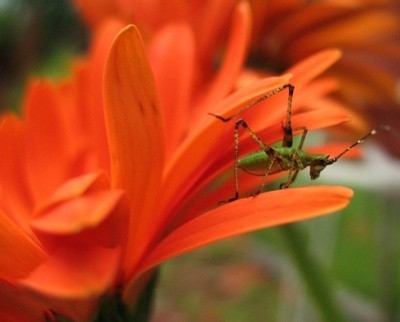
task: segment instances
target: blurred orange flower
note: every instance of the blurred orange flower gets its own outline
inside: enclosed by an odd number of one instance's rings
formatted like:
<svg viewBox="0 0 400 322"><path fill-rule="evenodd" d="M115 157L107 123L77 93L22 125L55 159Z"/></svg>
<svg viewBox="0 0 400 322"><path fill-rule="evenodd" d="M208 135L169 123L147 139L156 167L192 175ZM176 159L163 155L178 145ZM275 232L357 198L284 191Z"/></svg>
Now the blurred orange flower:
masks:
<svg viewBox="0 0 400 322"><path fill-rule="evenodd" d="M353 109L351 121L340 127L340 131L347 136L351 134L354 139L369 130L382 124L389 124L396 128L400 128L399 91L400 61L400 23L398 2L394 0L322 0L318 1L296 0L250 0L254 22L253 27L250 64L254 67L278 74L303 59L321 50L334 47L343 51L343 58L328 72L341 83L341 90L335 94ZM199 41L198 45L202 60L208 62L215 61L217 50L224 41L223 36L228 26L228 18L239 0L198 1L194 0L185 2L179 1L143 1L115 0L101 1L73 0L88 23L94 27L107 17L114 15L139 25L141 30L146 30L146 34L150 34L164 24L173 21L183 21L191 25ZM377 136L391 152L400 155L400 149L395 135Z"/></svg>
<svg viewBox="0 0 400 322"><path fill-rule="evenodd" d="M340 104L326 96L336 89L336 83L330 78L316 78L341 56L337 50L327 50L314 55L295 65L283 76L251 80L241 70L249 40L250 12L249 5L242 1L235 9L229 40L221 66L216 73L206 73L197 67L197 40L187 24L167 24L155 33L148 45L148 56L137 27L129 26L122 30L120 22L110 21L97 30L92 51L89 56L76 64L73 78L57 85L44 80L33 81L27 91L22 118L7 114L1 119L0 148L4 157L0 159L0 242L4 251L0 254L1 295L0 312L11 321L37 321L53 318L58 315L76 320L86 320L93 316L103 295L121 296L125 303L134 303L148 272L165 260L224 238L254 230L306 219L335 211L346 206L353 193L347 188L326 186L295 188L270 192L217 207L216 203L233 192L223 173L232 163L232 126L209 116L208 112L229 115L264 93L290 81L297 87L292 125L313 129L333 125L347 120L347 114ZM281 138L281 121L285 118L287 97L277 94L248 115L257 132L268 137L267 145ZM250 186L253 181L251 177L244 185ZM244 139L245 150L251 148Z"/></svg>
<svg viewBox="0 0 400 322"><path fill-rule="evenodd" d="M349 1L338 0L322 1L288 0L251 0L254 20L254 33L252 43L254 59L259 63L257 67L264 67L278 72L320 50L332 47L341 48L344 57L328 72L342 84L338 96L352 108L354 113L352 121L346 124L356 137L371 128L383 124L390 124L394 127L400 128L400 111L398 83L400 72L400 20L398 2L393 0L371 0ZM391 140L398 139L391 135L378 137L393 152L400 156L400 147Z"/></svg>

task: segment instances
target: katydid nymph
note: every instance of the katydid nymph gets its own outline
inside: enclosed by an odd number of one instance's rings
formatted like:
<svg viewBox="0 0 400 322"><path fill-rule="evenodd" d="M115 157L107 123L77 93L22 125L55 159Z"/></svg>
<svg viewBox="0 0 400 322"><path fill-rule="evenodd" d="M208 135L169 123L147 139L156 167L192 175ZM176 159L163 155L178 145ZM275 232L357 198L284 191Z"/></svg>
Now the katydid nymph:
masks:
<svg viewBox="0 0 400 322"><path fill-rule="evenodd" d="M321 172L325 167L334 163L352 148L361 143L368 137L376 134L379 129L374 129L352 144L336 156L330 159L330 155L309 153L302 150L305 139L308 131L306 127L298 127L293 129L291 121L293 96L294 92L294 85L290 84L286 84L270 91L246 105L231 116L227 117L212 113L208 113L224 122L228 122L241 113L253 106L269 98L288 88L288 99L286 115L286 120L282 127L283 132L282 147L272 147L264 143L261 139L255 132L251 130L247 123L241 117L236 121L234 133L234 167L235 189L234 197L225 202L230 202L239 199L239 188L238 171L240 169L252 175L263 176L262 182L256 195L262 191L270 174L275 174L284 171L288 171L288 175L287 180L280 185L281 189L288 188L295 180L299 172L307 167L310 167L310 176L313 180L318 178ZM239 158L239 128L241 127L260 145L260 150ZM300 141L297 147L293 147L293 130L298 130L302 131ZM380 127L385 130L390 130L390 126L384 125Z"/></svg>

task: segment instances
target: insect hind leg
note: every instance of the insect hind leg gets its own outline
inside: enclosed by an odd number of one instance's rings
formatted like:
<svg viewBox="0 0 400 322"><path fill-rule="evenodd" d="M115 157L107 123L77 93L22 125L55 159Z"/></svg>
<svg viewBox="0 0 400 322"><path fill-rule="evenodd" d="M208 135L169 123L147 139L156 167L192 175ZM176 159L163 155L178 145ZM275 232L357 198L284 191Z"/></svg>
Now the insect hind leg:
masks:
<svg viewBox="0 0 400 322"><path fill-rule="evenodd" d="M291 161L289 169L288 177L287 181L280 184L280 189L284 189L289 188L291 184L295 181L300 170L299 169L298 164L302 162L301 161L299 155L296 153L294 153L291 158ZM303 127L297 127L293 130L302 130L302 133L301 138L299 144L297 148L297 151L301 151L306 137L308 132L308 130L306 127L302 126Z"/></svg>
<svg viewBox="0 0 400 322"><path fill-rule="evenodd" d="M268 176L271 169L276 159L276 154L274 150L270 146L266 145L256 133L250 129L246 122L242 119L239 119L235 125L235 168L234 172L235 178L235 188L236 186L235 196L239 197L238 188L238 159L239 131L239 127L243 127L247 132L258 144L263 151L267 154L269 158L269 162L267 165L267 169L262 181L259 189L255 195L260 194L264 187Z"/></svg>

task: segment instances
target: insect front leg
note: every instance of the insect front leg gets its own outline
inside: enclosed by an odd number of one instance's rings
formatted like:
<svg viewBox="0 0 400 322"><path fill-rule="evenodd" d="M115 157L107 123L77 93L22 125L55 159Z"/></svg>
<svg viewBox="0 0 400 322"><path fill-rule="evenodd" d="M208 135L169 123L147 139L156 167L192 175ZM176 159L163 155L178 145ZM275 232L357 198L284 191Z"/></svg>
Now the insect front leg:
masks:
<svg viewBox="0 0 400 322"><path fill-rule="evenodd" d="M280 184L280 189L284 189L289 188L289 187L295 180L300 170L300 167L302 163L298 153L294 153L291 158L291 162L290 164L288 176L288 180L285 182ZM293 130L302 130L302 133L301 138L299 144L297 148L297 151L301 151L307 134L309 130L305 127L298 127Z"/></svg>
<svg viewBox="0 0 400 322"><path fill-rule="evenodd" d="M295 180L300 170L301 165L302 163L300 158L297 152L296 152L291 156L291 160L289 169L288 178L286 182L280 184L280 189L286 189L290 187L290 186Z"/></svg>
<svg viewBox="0 0 400 322"><path fill-rule="evenodd" d="M299 144L297 148L297 151L301 151L307 134L308 133L308 129L306 127L302 126L303 127L298 127L293 130L302 130L302 133L301 138Z"/></svg>

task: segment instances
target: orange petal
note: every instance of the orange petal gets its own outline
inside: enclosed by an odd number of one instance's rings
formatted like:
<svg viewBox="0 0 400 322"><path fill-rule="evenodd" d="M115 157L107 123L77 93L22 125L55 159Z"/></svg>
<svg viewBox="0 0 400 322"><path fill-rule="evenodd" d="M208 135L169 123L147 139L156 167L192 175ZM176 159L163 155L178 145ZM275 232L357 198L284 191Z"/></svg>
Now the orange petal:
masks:
<svg viewBox="0 0 400 322"><path fill-rule="evenodd" d="M253 198L241 199L212 210L182 225L169 234L148 256L138 269L137 274L141 273L153 267L170 258L217 241L236 235L256 230L307 219L340 210L346 206L353 194L352 190L342 187L320 186L316 187L305 187L274 191L265 193Z"/></svg>
<svg viewBox="0 0 400 322"><path fill-rule="evenodd" d="M6 214L0 211L0 249L2 250L0 253L0 279L12 282L16 279L26 277L28 274L45 260L47 256L40 246L36 243L8 218Z"/></svg>
<svg viewBox="0 0 400 322"><path fill-rule="evenodd" d="M49 82L43 81L38 81L31 84L26 98L27 138L27 161L28 177L36 200L42 200L50 195L70 174L70 167L74 156L68 148L67 139L68 132L65 126L63 117L62 104L58 99L55 86Z"/></svg>
<svg viewBox="0 0 400 322"><path fill-rule="evenodd" d="M153 227L152 222L158 220L154 215L158 197L163 168L165 144L164 139L164 125L163 116L158 97L154 79L140 34L136 27L131 25L122 30L115 39L108 57L105 72L105 85L104 90L106 123L111 157L111 165L112 187L126 190L132 215L129 230L128 252L130 256L128 265L132 265L147 245L147 240L151 234L149 230Z"/></svg>
<svg viewBox="0 0 400 322"><path fill-rule="evenodd" d="M12 284L7 283L3 281L0 281L0 316L2 317L2 321L9 322L16 322L39 321L43 321L44 313L47 308L44 303L41 303L32 298L27 292L22 292L20 288Z"/></svg>
<svg viewBox="0 0 400 322"><path fill-rule="evenodd" d="M112 190L110 191L102 191L71 199L61 204L57 203L52 207L48 207L43 211L36 213L37 218L32 221L32 226L37 230L59 234L71 234L81 232L81 231L95 226L102 222L105 218L122 198L123 192L120 190Z"/></svg>
<svg viewBox="0 0 400 322"><path fill-rule="evenodd" d="M189 26L182 24L177 25L169 25L156 34L151 47L150 54L151 65L154 71L158 86L161 99L165 113L166 132L168 135L167 155L171 153L180 142L187 129L187 123L190 110L189 100L192 94L194 72L195 44L194 36Z"/></svg>

